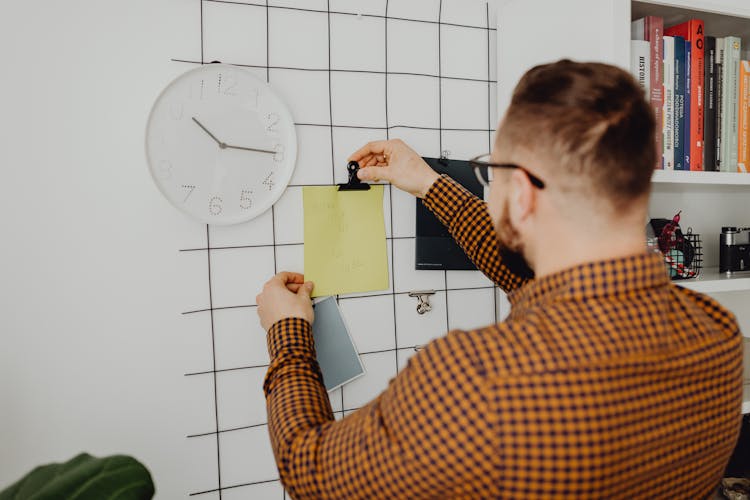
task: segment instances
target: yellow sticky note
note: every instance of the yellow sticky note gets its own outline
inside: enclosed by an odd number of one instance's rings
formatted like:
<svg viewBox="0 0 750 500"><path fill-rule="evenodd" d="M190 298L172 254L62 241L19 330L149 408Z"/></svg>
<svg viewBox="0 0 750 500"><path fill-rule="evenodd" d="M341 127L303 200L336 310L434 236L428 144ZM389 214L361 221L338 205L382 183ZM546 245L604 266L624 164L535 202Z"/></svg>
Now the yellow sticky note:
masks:
<svg viewBox="0 0 750 500"><path fill-rule="evenodd" d="M337 186L303 186L304 229L304 263L305 279L314 282L313 297L347 293L383 290L389 288L388 265L383 212L383 185L373 185L369 191L338 191Z"/></svg>

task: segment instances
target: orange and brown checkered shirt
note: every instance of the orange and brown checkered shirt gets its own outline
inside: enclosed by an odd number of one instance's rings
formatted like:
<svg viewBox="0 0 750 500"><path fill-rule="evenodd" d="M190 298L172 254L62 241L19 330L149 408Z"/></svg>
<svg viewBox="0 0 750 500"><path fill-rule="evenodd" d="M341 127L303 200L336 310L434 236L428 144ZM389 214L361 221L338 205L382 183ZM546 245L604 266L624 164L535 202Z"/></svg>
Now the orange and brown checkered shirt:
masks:
<svg viewBox="0 0 750 500"><path fill-rule="evenodd" d="M735 444L741 420L742 378L742 341L734 316L711 298L671 284L659 255L647 254L590 263L537 279L525 280L511 270L498 252L496 237L484 203L444 176L434 184L424 200L481 270L508 292L512 309L507 321L472 331L452 331L422 349L375 400L340 421L335 421L316 358L310 325L302 319L285 319L274 324L267 335L271 361L264 386L267 399L269 430L281 480L293 498L349 500L359 498L398 499L449 498L704 499L717 485Z"/></svg>

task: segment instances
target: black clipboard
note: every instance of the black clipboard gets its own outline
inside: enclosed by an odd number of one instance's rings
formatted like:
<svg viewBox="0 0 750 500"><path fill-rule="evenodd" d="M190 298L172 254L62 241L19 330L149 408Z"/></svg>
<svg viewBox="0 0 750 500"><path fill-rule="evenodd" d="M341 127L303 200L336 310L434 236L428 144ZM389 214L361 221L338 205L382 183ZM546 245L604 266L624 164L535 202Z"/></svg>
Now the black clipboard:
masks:
<svg viewBox="0 0 750 500"><path fill-rule="evenodd" d="M416 204L416 235L415 270L478 270L451 236L448 230L418 198ZM425 157L424 159L430 166L434 170L440 174L446 174L476 196L482 198L485 190L474 174L474 170L468 161Z"/></svg>

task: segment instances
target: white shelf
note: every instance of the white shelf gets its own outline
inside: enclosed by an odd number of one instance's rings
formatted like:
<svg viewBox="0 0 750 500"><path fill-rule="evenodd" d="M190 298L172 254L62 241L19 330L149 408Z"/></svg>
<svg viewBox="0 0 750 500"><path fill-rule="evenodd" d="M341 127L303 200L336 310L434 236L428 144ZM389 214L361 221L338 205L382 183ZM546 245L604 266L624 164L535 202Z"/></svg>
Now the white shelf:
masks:
<svg viewBox="0 0 750 500"><path fill-rule="evenodd" d="M718 268L706 268L702 270L701 275L697 278L685 280L674 281L675 284L703 293L739 291L745 291L750 290L750 273L741 274L730 277L723 273L719 273Z"/></svg>
<svg viewBox="0 0 750 500"><path fill-rule="evenodd" d="M655 170L651 180L656 183L696 184L739 186L750 185L750 173L726 172L699 171Z"/></svg>
<svg viewBox="0 0 750 500"><path fill-rule="evenodd" d="M743 388L743 393L742 414L750 414L750 385L745 384Z"/></svg>

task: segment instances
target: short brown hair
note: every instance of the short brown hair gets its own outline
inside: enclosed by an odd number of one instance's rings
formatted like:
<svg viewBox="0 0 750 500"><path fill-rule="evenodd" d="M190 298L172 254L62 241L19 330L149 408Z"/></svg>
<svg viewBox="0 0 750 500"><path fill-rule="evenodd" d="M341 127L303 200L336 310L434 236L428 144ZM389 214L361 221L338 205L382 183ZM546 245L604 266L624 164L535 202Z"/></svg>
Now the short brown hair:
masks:
<svg viewBox="0 0 750 500"><path fill-rule="evenodd" d="M565 178L571 181L564 184L588 186L594 193L602 194L618 209L649 192L651 176L656 165L655 120L652 108L646 100L643 90L629 73L615 66L599 63L584 63L563 60L534 67L525 73L514 90L511 102L498 134L498 148L519 146L553 160L555 172L544 172L551 178Z"/></svg>

